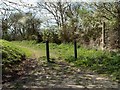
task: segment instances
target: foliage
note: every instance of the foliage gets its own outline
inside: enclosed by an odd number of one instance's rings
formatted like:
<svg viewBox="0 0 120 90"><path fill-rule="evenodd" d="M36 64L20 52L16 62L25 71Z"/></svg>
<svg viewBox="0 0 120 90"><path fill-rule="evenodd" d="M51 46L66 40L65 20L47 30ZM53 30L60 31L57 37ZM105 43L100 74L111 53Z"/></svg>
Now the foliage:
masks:
<svg viewBox="0 0 120 90"><path fill-rule="evenodd" d="M50 29L46 29L42 32L43 36L42 39L43 37L43 41L49 40L49 42L51 42L59 44L61 41L60 41L58 33L59 33L56 29L55 27L51 27Z"/></svg>
<svg viewBox="0 0 120 90"><path fill-rule="evenodd" d="M24 59L25 59L26 55L27 57L31 55L31 53L29 52L30 51L24 48L19 47L10 42L4 40L0 40L0 44L1 42L0 47L2 55L2 61L3 67L5 65L14 64Z"/></svg>
<svg viewBox="0 0 120 90"><path fill-rule="evenodd" d="M37 37L39 34L39 29L41 22L41 20L37 19L39 18L34 17L32 13L15 13L11 14L8 18L4 19L2 19L2 25L3 37L1 38L8 40L23 40L27 39L28 40L32 40L33 38L32 36L36 36ZM36 39L38 38L35 38Z"/></svg>
<svg viewBox="0 0 120 90"><path fill-rule="evenodd" d="M7 40L38 40L38 42L42 42L44 40L48 39L51 41L49 42L58 43L65 42L63 43L71 42L76 38L80 43L81 44L92 47L103 47L102 42L100 41L105 41L105 48L110 49L119 49L120 47L120 29L119 31L120 25L120 6L119 2L111 2L101 3L97 2L93 3L82 3L74 2L76 3L66 2L58 2L54 3L48 2L44 2L42 3L38 2L37 5L38 8L35 7L33 11L35 10L35 9L39 11L35 11L38 13L29 12L25 13L26 12L18 12L20 13L15 12L10 14L11 15L3 16L2 20L2 24L3 38ZM38 16L39 15L43 13L41 12L45 10L50 14L52 14L47 18L49 19L42 20L41 18L45 17L46 15L42 17ZM104 27L105 34L105 38L101 38L103 34L102 32L103 22L105 22L105 29ZM9 13L9 9L6 9L5 13L8 10ZM41 28L45 30L42 32ZM44 29L48 28L47 29L47 30Z"/></svg>

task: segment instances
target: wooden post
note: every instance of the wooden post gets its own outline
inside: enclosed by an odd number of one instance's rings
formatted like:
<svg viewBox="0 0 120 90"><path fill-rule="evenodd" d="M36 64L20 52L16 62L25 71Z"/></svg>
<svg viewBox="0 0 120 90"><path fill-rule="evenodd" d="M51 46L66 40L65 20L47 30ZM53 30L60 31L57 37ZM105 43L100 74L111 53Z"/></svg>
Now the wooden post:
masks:
<svg viewBox="0 0 120 90"><path fill-rule="evenodd" d="M76 60L77 58L77 44L75 39L74 41L74 56Z"/></svg>
<svg viewBox="0 0 120 90"><path fill-rule="evenodd" d="M49 57L50 59L49 54L49 41L47 39L46 44L46 52L47 62L50 62Z"/></svg>
<svg viewBox="0 0 120 90"><path fill-rule="evenodd" d="M104 50L105 44L105 22L103 22L102 29L102 43L101 41L102 47L101 46L102 50Z"/></svg>

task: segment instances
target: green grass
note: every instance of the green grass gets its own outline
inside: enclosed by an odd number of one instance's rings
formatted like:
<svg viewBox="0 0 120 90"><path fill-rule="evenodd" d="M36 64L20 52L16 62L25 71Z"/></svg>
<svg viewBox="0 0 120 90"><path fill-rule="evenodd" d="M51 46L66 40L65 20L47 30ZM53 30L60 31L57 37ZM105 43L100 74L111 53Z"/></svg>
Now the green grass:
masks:
<svg viewBox="0 0 120 90"><path fill-rule="evenodd" d="M120 53L112 53L105 51L91 49L87 49L82 47L78 47L77 49L78 53L78 58L76 61L74 58L74 50L73 45L72 43L66 44L62 44L58 45L54 43L50 43L49 45L50 49L50 56L51 58L55 58L57 60L61 59L73 64L78 67L88 68L95 71L96 72L102 74L106 74L111 75L115 78L112 79L120 79ZM41 57L44 56L44 57L46 56L45 51L45 43L37 43L34 41L21 41L23 42L19 41L20 42L16 41L17 42L12 42L14 43L21 46L25 46L29 48L33 48L34 50L38 50L37 51L42 53Z"/></svg>
<svg viewBox="0 0 120 90"><path fill-rule="evenodd" d="M24 41L12 41L12 43L13 43L19 47L21 47L29 50L30 52L31 50L32 55L33 53L32 58L38 58L44 56L45 56L45 44L44 43L40 44L37 44L36 41L26 41L22 40Z"/></svg>
<svg viewBox="0 0 120 90"><path fill-rule="evenodd" d="M0 40L0 51L2 52L0 52L2 55L2 62L3 66L5 66L11 64L15 64L16 62L21 61L23 57L29 57L31 54L32 53L28 50L24 48L19 47L12 43L5 40Z"/></svg>
<svg viewBox="0 0 120 90"><path fill-rule="evenodd" d="M90 49L91 50L83 48L79 48L78 51L78 59L76 60L71 56L68 58L66 60L71 63L75 63L73 64L78 67L88 68L100 74L106 74L110 76L112 76L113 81L114 80L116 79L120 80L120 53L112 53L105 51L96 50Z"/></svg>
<svg viewBox="0 0 120 90"><path fill-rule="evenodd" d="M73 55L74 51L73 53L73 48L72 44L62 44L58 45L54 43L49 43L50 52L50 56L53 58L66 58L70 56L71 55ZM36 43L36 41L13 41L13 43L19 46L25 47L31 49L33 49L42 53L43 54L39 56L46 56L46 47L45 43Z"/></svg>

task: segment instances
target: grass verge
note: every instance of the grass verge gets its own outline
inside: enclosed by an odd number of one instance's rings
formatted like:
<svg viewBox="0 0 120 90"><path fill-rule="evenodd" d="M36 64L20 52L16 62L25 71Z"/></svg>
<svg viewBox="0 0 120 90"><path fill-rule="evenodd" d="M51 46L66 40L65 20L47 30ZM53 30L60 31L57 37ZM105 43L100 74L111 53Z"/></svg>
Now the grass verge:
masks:
<svg viewBox="0 0 120 90"><path fill-rule="evenodd" d="M54 43L50 43L49 45L50 49L50 57L52 58L56 58L58 60L60 59L65 60L70 63L72 63L76 66L79 67L88 68L100 74L106 74L112 77L114 81L115 79L120 80L120 53L118 53L112 52L112 53L105 51L91 49L87 49L79 46L77 48L78 54L78 58L76 61L74 58L74 50L73 45L72 43L66 44L62 44L58 45ZM25 46L31 48L35 48L33 49L38 50L45 53L45 43L37 43L34 41L21 41L23 42L19 41L20 42L16 41L17 42L13 42L19 45ZM45 55L46 54L42 55L45 56Z"/></svg>

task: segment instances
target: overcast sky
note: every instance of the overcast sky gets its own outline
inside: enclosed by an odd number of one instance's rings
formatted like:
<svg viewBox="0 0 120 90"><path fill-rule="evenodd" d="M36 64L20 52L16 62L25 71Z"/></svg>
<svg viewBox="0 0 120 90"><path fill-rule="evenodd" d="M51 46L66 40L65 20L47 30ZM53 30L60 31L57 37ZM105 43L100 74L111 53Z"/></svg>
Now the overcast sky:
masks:
<svg viewBox="0 0 120 90"><path fill-rule="evenodd" d="M25 4L36 5L36 1L37 2L41 0L6 0L9 1L19 3L21 2L19 1L25 2Z"/></svg>
<svg viewBox="0 0 120 90"><path fill-rule="evenodd" d="M37 2L43 2L41 1L52 2L56 2L60 0L1 0L0 1L1 4L1 1L5 2L6 1L11 1L9 2L17 3L21 5L22 4L29 6L33 6L33 7L37 5ZM55 23L55 20L51 19L52 17L52 15L47 12L48 11L42 10L42 12L37 12L37 17L38 15L41 19L42 20L46 21L50 19L53 23L53 20ZM75 1L80 2L98 2L96 1L101 2L108 2L119 1L117 0L61 0L62 2L69 1L67 2L71 1L72 2L77 2ZM26 12L29 12L29 9L25 7L24 8L21 6L17 6L10 3L6 3L9 5L13 6ZM33 13L35 10L33 10L31 9ZM3 7L5 7L4 5ZM22 2L22 3L21 4L21 2Z"/></svg>

